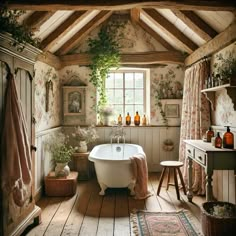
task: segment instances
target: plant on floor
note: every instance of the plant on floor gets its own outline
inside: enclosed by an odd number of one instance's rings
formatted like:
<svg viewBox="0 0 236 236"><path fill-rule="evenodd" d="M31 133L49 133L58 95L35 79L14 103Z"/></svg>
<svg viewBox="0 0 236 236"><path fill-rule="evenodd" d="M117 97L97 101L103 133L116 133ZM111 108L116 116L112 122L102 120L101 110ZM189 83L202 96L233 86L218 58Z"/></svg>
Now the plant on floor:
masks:
<svg viewBox="0 0 236 236"><path fill-rule="evenodd" d="M19 17L23 14L24 14L24 11L18 10L8 10L5 5L0 8L0 32L5 33L3 32L7 32L11 34L14 41L12 44L12 46L16 47L18 51L22 51L27 43L37 47L39 44L39 39L37 38L33 38L34 34L31 30L31 29L24 25L20 25L18 21Z"/></svg>
<svg viewBox="0 0 236 236"><path fill-rule="evenodd" d="M98 34L98 37L93 39L91 38L88 39L89 52L91 56L91 62L90 66L91 72L90 77L90 81L97 89L99 97L99 102L98 100L97 109L99 113L99 108L103 106L107 103L107 99L105 89L105 81L111 68L118 68L120 63L120 47L119 41L123 35L121 30L125 25L117 21L110 21L107 25L102 26Z"/></svg>

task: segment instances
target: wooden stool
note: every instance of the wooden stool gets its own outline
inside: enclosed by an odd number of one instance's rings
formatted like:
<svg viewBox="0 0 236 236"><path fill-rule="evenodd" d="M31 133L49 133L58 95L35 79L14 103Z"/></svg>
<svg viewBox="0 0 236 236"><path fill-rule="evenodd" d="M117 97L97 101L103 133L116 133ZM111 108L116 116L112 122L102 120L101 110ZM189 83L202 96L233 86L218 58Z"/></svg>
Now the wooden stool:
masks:
<svg viewBox="0 0 236 236"><path fill-rule="evenodd" d="M183 166L183 163L178 161L164 161L159 164L162 166L163 166L163 168L160 179L159 185L157 191L157 195L159 195L161 188L164 177L166 170L168 170L167 185L166 189L168 190L169 186L170 185L174 185L176 190L177 198L179 201L180 199L179 189L177 177L177 173L178 172L183 189L185 196L186 194L186 189L184 183L182 174L179 168ZM170 173L171 169L173 169L174 177L174 184L169 183L170 179ZM175 171L177 170L177 172Z"/></svg>

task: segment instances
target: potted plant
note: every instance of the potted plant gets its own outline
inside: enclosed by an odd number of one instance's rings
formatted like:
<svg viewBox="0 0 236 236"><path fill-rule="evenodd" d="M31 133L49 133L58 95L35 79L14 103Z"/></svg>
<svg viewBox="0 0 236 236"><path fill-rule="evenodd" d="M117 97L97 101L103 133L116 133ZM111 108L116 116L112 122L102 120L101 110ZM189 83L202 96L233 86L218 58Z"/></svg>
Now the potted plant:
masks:
<svg viewBox="0 0 236 236"><path fill-rule="evenodd" d="M46 139L45 146L46 150L47 150L51 153L52 157L52 159L56 165L55 170L55 176L68 176L70 172L70 168L69 168L68 164L71 160L71 155L73 154L74 150L73 146L68 145L68 137L65 136L62 132L58 132L58 133L51 135Z"/></svg>
<svg viewBox="0 0 236 236"><path fill-rule="evenodd" d="M234 54L234 52L230 52L225 54L228 56L223 57L222 53L217 54L216 57L216 58L218 62L214 63L214 70L213 79L215 78L219 80L221 84L230 83L236 84L236 57Z"/></svg>
<svg viewBox="0 0 236 236"><path fill-rule="evenodd" d="M76 127L74 133L72 133L72 137L78 142L79 142L79 146L75 148L75 151L77 151L81 153L87 152L88 149L87 144L89 144L95 142L99 137L97 134L96 130L93 124L87 128L81 128L80 126Z"/></svg>

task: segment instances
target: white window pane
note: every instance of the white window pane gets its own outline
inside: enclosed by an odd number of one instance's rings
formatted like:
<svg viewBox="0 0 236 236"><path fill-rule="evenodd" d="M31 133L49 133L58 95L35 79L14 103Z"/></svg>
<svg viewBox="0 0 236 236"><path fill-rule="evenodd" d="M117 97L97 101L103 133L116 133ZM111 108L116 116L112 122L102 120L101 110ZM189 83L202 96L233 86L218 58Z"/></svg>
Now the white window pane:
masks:
<svg viewBox="0 0 236 236"><path fill-rule="evenodd" d="M123 113L123 105L116 105L114 106L115 110L115 112L116 122L120 113L123 119L124 122Z"/></svg>
<svg viewBox="0 0 236 236"><path fill-rule="evenodd" d="M125 88L133 88L134 86L134 73L125 73Z"/></svg>
<svg viewBox="0 0 236 236"><path fill-rule="evenodd" d="M115 88L123 88L123 73L115 73L115 79L114 80L115 84Z"/></svg>
<svg viewBox="0 0 236 236"><path fill-rule="evenodd" d="M143 90L135 90L135 104L143 104L143 97L144 99L143 94Z"/></svg>
<svg viewBox="0 0 236 236"><path fill-rule="evenodd" d="M120 90L115 90L114 99L114 103L117 104L123 104L123 89L118 89Z"/></svg>
<svg viewBox="0 0 236 236"><path fill-rule="evenodd" d="M114 86L114 73L109 73L107 78L106 79L106 88L113 88Z"/></svg>
<svg viewBox="0 0 236 236"><path fill-rule="evenodd" d="M128 111L131 117L131 119L132 121L135 113L134 106L132 105L125 105L125 115L127 115Z"/></svg>
<svg viewBox="0 0 236 236"><path fill-rule="evenodd" d="M143 88L144 84L143 73L135 73L135 88Z"/></svg>
<svg viewBox="0 0 236 236"><path fill-rule="evenodd" d="M143 105L135 105L135 111L139 111L138 112L141 117L144 113L143 109Z"/></svg>
<svg viewBox="0 0 236 236"><path fill-rule="evenodd" d="M131 89L127 90L129 89L125 90L125 104L134 104L134 90L129 90Z"/></svg>
<svg viewBox="0 0 236 236"><path fill-rule="evenodd" d="M114 102L114 90L108 89L106 90L107 100L109 104L113 104Z"/></svg>

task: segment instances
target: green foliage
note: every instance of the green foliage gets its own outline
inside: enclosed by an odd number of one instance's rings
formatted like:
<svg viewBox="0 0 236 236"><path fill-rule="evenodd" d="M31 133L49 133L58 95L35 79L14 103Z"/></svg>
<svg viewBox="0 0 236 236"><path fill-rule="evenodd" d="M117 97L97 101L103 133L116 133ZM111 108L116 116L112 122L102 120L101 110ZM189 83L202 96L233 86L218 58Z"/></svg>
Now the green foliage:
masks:
<svg viewBox="0 0 236 236"><path fill-rule="evenodd" d="M120 54L119 50L120 50L119 40L122 35L120 30L125 25L118 22L111 21L106 25L102 26L98 34L98 37L94 39L90 38L88 39L89 51L91 58L92 64L89 66L91 70L90 78L90 82L96 87L99 94L98 111L99 108L107 103L107 99L105 91L105 81L109 72L112 67L118 68L120 63Z"/></svg>
<svg viewBox="0 0 236 236"><path fill-rule="evenodd" d="M228 54L227 57L223 57L223 56L221 53L216 55L216 59L217 59L219 63L215 63L214 65L216 77L220 77L221 80L227 82L234 77L236 77L236 57L234 54L234 52L229 52L225 54Z"/></svg>
<svg viewBox="0 0 236 236"><path fill-rule="evenodd" d="M49 135L45 140L44 144L45 150L49 151L52 155L53 161L56 163L66 163L70 161L71 160L71 156L74 151L74 149L72 146L68 145L69 137L64 135L65 134L61 132L57 132L57 133Z"/></svg>
<svg viewBox="0 0 236 236"><path fill-rule="evenodd" d="M5 7L0 8L0 32L7 32L11 34L13 39L16 40L11 44L18 49L16 50L22 51L27 43L28 43L34 46L38 47L39 43L39 39L37 38L33 38L34 34L31 30L24 25L20 25L17 20L23 13L24 15L24 11L18 10L9 10Z"/></svg>

